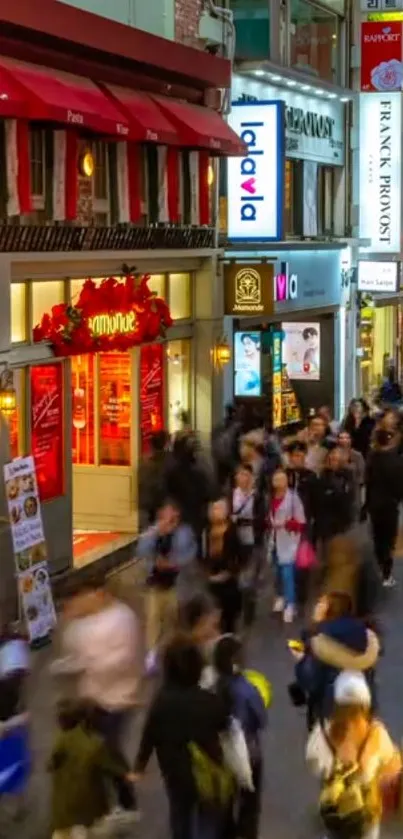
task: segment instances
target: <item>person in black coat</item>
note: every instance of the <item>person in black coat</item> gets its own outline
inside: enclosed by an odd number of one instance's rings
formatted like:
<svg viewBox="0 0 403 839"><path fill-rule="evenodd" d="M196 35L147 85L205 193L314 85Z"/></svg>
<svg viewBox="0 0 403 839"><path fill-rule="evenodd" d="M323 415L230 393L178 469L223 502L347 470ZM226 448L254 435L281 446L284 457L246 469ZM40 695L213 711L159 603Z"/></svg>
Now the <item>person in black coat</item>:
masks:
<svg viewBox="0 0 403 839"><path fill-rule="evenodd" d="M354 511L354 486L351 471L341 466L342 460L342 454L336 445L328 451L325 462L325 466L318 480L317 487L316 514L316 534L319 539L326 541L339 534L347 532L353 523Z"/></svg>
<svg viewBox="0 0 403 839"><path fill-rule="evenodd" d="M208 505L215 493L215 489L206 469L204 469L198 459L194 437L190 435L177 437L174 443L172 455L166 474L166 494L178 507L181 513L181 518L184 523L191 526L199 543L206 522Z"/></svg>
<svg viewBox="0 0 403 839"><path fill-rule="evenodd" d="M394 435L381 428L376 432L374 446L369 456L366 471L366 489L367 507L371 523L376 556L381 570L385 586L393 586L395 582L392 575L393 565L393 553L398 531L399 505L403 497L403 460L395 446Z"/></svg>
<svg viewBox="0 0 403 839"><path fill-rule="evenodd" d="M355 399L350 402L347 414L342 424L342 430L346 431L351 435L352 447L355 451L359 451L366 460L370 447L375 423L374 419L369 416L369 407L364 399Z"/></svg>
<svg viewBox="0 0 403 839"><path fill-rule="evenodd" d="M223 760L219 736L229 728L230 714L230 702L219 692L215 693L203 689L199 685L204 665L203 657L200 651L187 636L177 636L167 649L164 657L163 682L152 702L144 727L134 769L137 776L143 774L153 753L156 754L169 802L171 839L196 839L196 835L223 835L224 831L220 832L220 825L227 815L221 808L203 806L195 781L190 745L194 744L216 764L221 765Z"/></svg>
<svg viewBox="0 0 403 839"><path fill-rule="evenodd" d="M312 530L315 517L315 511L317 496L317 477L315 472L305 466L307 450L307 446L304 442L294 441L287 447L287 457L288 465L286 470L290 489L296 490L302 502L309 532Z"/></svg>
<svg viewBox="0 0 403 839"><path fill-rule="evenodd" d="M202 566L207 579L208 587L216 602L221 612L221 629L223 633L235 633L236 625L242 609L242 596L239 583L239 576L244 566L244 551L237 532L236 525L232 522L229 511L229 506L225 498L210 504L208 525L204 534L204 538Z"/></svg>

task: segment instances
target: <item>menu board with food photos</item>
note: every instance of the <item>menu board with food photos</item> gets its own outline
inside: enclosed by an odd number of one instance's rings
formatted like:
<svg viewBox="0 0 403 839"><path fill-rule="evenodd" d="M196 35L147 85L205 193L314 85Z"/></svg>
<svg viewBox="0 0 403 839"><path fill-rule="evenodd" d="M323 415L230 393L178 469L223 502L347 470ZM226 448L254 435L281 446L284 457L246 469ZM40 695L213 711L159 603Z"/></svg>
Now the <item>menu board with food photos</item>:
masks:
<svg viewBox="0 0 403 839"><path fill-rule="evenodd" d="M4 466L5 487L20 597L29 636L31 642L37 642L48 637L56 622L56 617L50 583L47 561L47 554L34 461L32 455L15 459Z"/></svg>

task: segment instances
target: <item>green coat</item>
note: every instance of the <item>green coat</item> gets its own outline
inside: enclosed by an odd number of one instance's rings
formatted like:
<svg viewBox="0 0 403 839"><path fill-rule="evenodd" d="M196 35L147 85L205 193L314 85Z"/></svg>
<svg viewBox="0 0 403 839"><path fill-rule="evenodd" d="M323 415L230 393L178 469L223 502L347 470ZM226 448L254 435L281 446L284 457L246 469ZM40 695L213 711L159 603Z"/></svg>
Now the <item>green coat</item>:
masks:
<svg viewBox="0 0 403 839"><path fill-rule="evenodd" d="M73 729L59 732L53 750L49 766L52 777L52 792L51 805L52 831L65 830L77 825L89 827L109 812L109 802L107 784L108 777L122 777L128 772L124 762L113 756L100 736L87 730L82 726L78 726Z"/></svg>

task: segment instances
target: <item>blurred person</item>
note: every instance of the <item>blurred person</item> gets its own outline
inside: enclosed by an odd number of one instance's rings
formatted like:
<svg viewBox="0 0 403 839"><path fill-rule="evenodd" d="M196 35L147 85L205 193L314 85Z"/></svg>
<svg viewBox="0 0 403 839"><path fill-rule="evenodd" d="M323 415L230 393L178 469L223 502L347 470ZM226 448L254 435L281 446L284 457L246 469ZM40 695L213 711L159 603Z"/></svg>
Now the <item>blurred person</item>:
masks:
<svg viewBox="0 0 403 839"><path fill-rule="evenodd" d="M403 397L402 394L402 390L396 379L396 372L394 366L391 366L385 379L380 389L379 395L379 399L381 403L394 405L401 402Z"/></svg>
<svg viewBox="0 0 403 839"><path fill-rule="evenodd" d="M368 549L367 543L358 543L358 539L348 534L341 534L333 538L327 543L320 583L320 595L330 595L334 592L348 596L352 606L352 614L359 619L363 619L369 628L374 628L377 622L377 615L380 601L381 581L379 570L372 551Z"/></svg>
<svg viewBox="0 0 403 839"><path fill-rule="evenodd" d="M245 625L249 626L253 621L256 609L256 589L264 543L266 519L266 499L263 493L257 490L252 466L246 463L240 465L235 474L235 486L232 497L232 517L243 554L241 580L243 592Z"/></svg>
<svg viewBox="0 0 403 839"><path fill-rule="evenodd" d="M363 502L363 491L365 483L365 462L361 453L356 451L352 448L352 441L351 436L346 430L341 430L338 436L337 443L342 453L344 467L349 468L352 473L354 486L355 508L355 518L358 519L361 513Z"/></svg>
<svg viewBox="0 0 403 839"><path fill-rule="evenodd" d="M376 431L381 430L386 431L390 436L390 446L393 446L398 453L402 455L402 432L400 414L395 408L389 408L382 412L381 414L377 419L372 440L374 446Z"/></svg>
<svg viewBox="0 0 403 839"><path fill-rule="evenodd" d="M225 417L223 423L213 430L212 439L212 455L215 466L218 485L221 491L227 489L232 477L234 471L239 461L239 439L241 431L241 422L235 407L231 405L227 405L225 411Z"/></svg>
<svg viewBox="0 0 403 839"><path fill-rule="evenodd" d="M192 640L201 651L206 662L210 662L211 652L215 643L220 636L220 622L221 616L215 600L208 592L202 591L183 603L180 610L180 625L184 632L188 632Z"/></svg>
<svg viewBox="0 0 403 839"><path fill-rule="evenodd" d="M379 640L374 632L367 628L364 621L354 616L351 598L346 593L332 592L320 598L315 607L312 626L303 636L305 646L302 655L296 654L297 661L295 673L297 685L302 691L306 698L308 713L308 727L311 728L318 721L324 722L332 712L334 701L334 683L341 670L353 669L364 673L375 701L375 667L379 658L380 648Z"/></svg>
<svg viewBox="0 0 403 839"><path fill-rule="evenodd" d="M88 701L97 707L97 717L99 729L112 752L121 755L126 730L131 720L133 710L138 703L140 635L136 616L128 606L110 594L103 580L94 579L80 588L69 607L62 635L62 657L55 665L54 672L66 670L76 674L76 698ZM117 777L116 782L119 804L125 810L136 810L136 805L132 786Z"/></svg>
<svg viewBox="0 0 403 839"><path fill-rule="evenodd" d="M316 535L324 543L336 535L348 531L352 525L354 513L354 486L351 471L343 466L343 454L339 446L334 446L327 451L323 470L318 480L317 491L316 524Z"/></svg>
<svg viewBox="0 0 403 839"><path fill-rule="evenodd" d="M196 438L192 435L178 437L174 442L172 455L167 473L167 497L176 504L180 511L182 521L191 527L199 544L206 523L208 505L215 492L211 479L206 469L202 467L198 455Z"/></svg>
<svg viewBox="0 0 403 839"><path fill-rule="evenodd" d="M169 438L167 432L161 431L151 435L150 444L150 454L141 462L139 472L139 504L141 529L149 524L154 523L157 512L162 504L166 499L166 475L168 460L168 455L167 450Z"/></svg>
<svg viewBox="0 0 403 839"><path fill-rule="evenodd" d="M306 467L314 472L318 475L321 473L326 455L325 440L326 442L326 424L322 417L316 414L309 419L307 430L307 436L306 440L307 444Z"/></svg>
<svg viewBox="0 0 403 839"><path fill-rule="evenodd" d="M323 419L326 425L326 436L331 436L336 437L339 431L340 423L332 417L332 413L330 407L327 405L322 405L318 410L317 415Z"/></svg>
<svg viewBox="0 0 403 839"><path fill-rule="evenodd" d="M393 743L383 723L375 717L372 708L371 694L363 674L352 670L346 670L336 678L334 686L334 705L332 711L323 724L317 724L311 734L307 743L306 756L309 767L322 781L320 804L322 818L330 839L334 836L342 836L346 839L379 839L382 814L382 799L385 788L399 780L402 763L399 750ZM345 783L348 771L351 777Z"/></svg>
<svg viewBox="0 0 403 839"><path fill-rule="evenodd" d="M106 783L108 779L131 784L131 778L126 761L111 751L97 730L97 711L91 704L83 702L64 702L59 705L57 712L57 730L48 766L51 779L51 827L54 839L89 839L91 829L110 812Z"/></svg>
<svg viewBox="0 0 403 839"><path fill-rule="evenodd" d="M190 584L195 575L196 567L197 545L194 533L189 525L181 522L179 507L175 503L167 502L158 511L156 523L140 536L137 547L137 555L148 562L148 570L146 608L146 645L147 649L146 664L147 671L152 672L157 664L158 653L164 640L175 625L178 615L178 592L181 587L185 588L186 583Z"/></svg>
<svg viewBox="0 0 403 839"><path fill-rule="evenodd" d="M167 794L169 805L171 839L221 839L224 835L223 827L227 820L230 801L208 800L202 793L194 761L195 748L207 758L206 762L208 777L203 779L206 785L224 771L220 735L228 729L230 722L230 703L220 694L207 691L199 686L204 664L201 652L187 636L178 636L171 641L164 654L162 684L152 702L144 727L135 763L135 773L137 777L144 773L151 757L155 751Z"/></svg>
<svg viewBox="0 0 403 839"><path fill-rule="evenodd" d="M381 427L375 432L374 443L368 459L366 471L366 494L367 506L371 524L375 552L382 575L384 587L392 587L396 584L393 575L393 552L396 542L398 530L399 508L403 495L403 463L402 456L396 451L394 434Z"/></svg>
<svg viewBox="0 0 403 839"><path fill-rule="evenodd" d="M341 429L344 430L350 434L353 449L361 454L365 460L370 449L372 433L375 425L375 421L370 415L368 404L362 399L354 399L350 402L346 416L342 423Z"/></svg>
<svg viewBox="0 0 403 839"><path fill-rule="evenodd" d="M309 533L313 528L315 514L317 491L317 476L314 471L306 466L307 454L307 447L306 443L295 440L288 444L286 451L287 464L286 471L288 478L289 487L297 492L303 504L307 525Z"/></svg>
<svg viewBox="0 0 403 839"><path fill-rule="evenodd" d="M243 567L244 557L243 547L239 539L236 528L231 519L228 503L224 498L210 504L208 524L204 536L204 550L202 564L207 580L208 587L220 610L222 632L234 633L242 608L242 597L239 582L239 576Z"/></svg>
<svg viewBox="0 0 403 839"><path fill-rule="evenodd" d="M302 533L306 525L306 521L302 503L297 493L289 489L287 473L284 469L279 469L273 474L270 510L270 527L271 531L269 549L272 555L276 574L276 597L273 608L274 613L283 613L284 623L291 623L294 619L296 608L296 561Z"/></svg>
<svg viewBox="0 0 403 839"><path fill-rule="evenodd" d="M267 708L259 690L249 681L242 668L242 646L240 640L232 635L227 635L219 639L214 647L213 664L217 678L216 689L229 696L232 716L241 723L246 740L252 772L253 790L244 789L239 791L235 835L239 839L258 839L263 779L263 758L261 740L261 733L267 722Z"/></svg>

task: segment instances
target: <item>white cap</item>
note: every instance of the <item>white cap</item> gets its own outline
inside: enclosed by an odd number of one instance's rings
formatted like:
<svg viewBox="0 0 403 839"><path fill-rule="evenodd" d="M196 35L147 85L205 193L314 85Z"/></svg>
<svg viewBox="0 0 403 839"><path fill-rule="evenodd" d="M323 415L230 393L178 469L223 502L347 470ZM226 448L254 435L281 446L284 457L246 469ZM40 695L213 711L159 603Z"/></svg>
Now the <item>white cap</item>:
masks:
<svg viewBox="0 0 403 839"><path fill-rule="evenodd" d="M334 685L334 699L337 704L342 705L360 705L370 707L372 703L370 691L365 677L362 673L354 671L343 671L337 678Z"/></svg>

